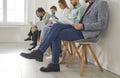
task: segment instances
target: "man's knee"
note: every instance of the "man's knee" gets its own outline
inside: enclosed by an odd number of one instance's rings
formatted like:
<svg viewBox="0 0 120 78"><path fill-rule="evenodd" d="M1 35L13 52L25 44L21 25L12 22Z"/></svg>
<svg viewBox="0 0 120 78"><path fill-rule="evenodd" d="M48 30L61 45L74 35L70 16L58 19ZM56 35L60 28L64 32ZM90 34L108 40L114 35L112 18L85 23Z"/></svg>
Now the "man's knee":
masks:
<svg viewBox="0 0 120 78"><path fill-rule="evenodd" d="M63 25L59 23L55 23L54 25L53 23L52 30L59 30L62 26Z"/></svg>
<svg viewBox="0 0 120 78"><path fill-rule="evenodd" d="M54 23L52 27L59 27L63 24L58 23L55 23L55 25Z"/></svg>

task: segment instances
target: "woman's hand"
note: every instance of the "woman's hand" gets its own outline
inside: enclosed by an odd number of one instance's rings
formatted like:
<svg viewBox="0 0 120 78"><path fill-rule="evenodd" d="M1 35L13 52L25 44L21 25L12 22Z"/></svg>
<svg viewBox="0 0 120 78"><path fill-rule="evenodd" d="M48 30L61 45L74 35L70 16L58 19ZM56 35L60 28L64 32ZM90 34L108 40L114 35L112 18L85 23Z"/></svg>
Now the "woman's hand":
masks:
<svg viewBox="0 0 120 78"><path fill-rule="evenodd" d="M73 24L73 27L77 30L82 30L83 28L83 24L78 24L80 23L76 24Z"/></svg>

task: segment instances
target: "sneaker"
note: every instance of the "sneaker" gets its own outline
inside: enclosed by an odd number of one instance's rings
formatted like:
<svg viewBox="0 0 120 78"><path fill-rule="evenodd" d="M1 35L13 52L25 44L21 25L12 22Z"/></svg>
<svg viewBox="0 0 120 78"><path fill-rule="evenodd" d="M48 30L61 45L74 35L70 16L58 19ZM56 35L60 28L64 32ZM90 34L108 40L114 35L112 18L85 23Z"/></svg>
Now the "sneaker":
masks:
<svg viewBox="0 0 120 78"><path fill-rule="evenodd" d="M34 45L34 43L29 44L32 45Z"/></svg>
<svg viewBox="0 0 120 78"><path fill-rule="evenodd" d="M28 37L29 38L24 39L24 41L30 41L32 39Z"/></svg>
<svg viewBox="0 0 120 78"><path fill-rule="evenodd" d="M28 49L30 51L36 47L34 46Z"/></svg>

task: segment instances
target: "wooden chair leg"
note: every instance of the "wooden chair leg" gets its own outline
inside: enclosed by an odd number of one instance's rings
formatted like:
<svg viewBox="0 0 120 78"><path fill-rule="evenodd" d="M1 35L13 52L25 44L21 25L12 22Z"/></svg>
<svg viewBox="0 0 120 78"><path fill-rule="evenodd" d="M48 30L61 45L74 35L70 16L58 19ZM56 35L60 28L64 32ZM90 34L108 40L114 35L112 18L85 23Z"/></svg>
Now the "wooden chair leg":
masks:
<svg viewBox="0 0 120 78"><path fill-rule="evenodd" d="M68 47L69 43L68 41L63 41L62 50L63 48L67 49L68 53L69 53L70 56L71 54L71 53Z"/></svg>
<svg viewBox="0 0 120 78"><path fill-rule="evenodd" d="M89 43L88 45L87 45L90 50L91 53L96 62L100 69L100 71L103 71L103 69L101 65L98 60L94 51L90 45Z"/></svg>
<svg viewBox="0 0 120 78"><path fill-rule="evenodd" d="M72 44L74 49L76 49L76 47L75 42L70 43Z"/></svg>
<svg viewBox="0 0 120 78"><path fill-rule="evenodd" d="M70 59L67 64L66 67L69 67L72 62L72 61L74 58L76 54L76 53L80 52L78 51L81 46L80 43L77 48L76 48L74 53L73 51L73 54L70 58ZM79 54L79 56L80 56L80 55Z"/></svg>
<svg viewBox="0 0 120 78"><path fill-rule="evenodd" d="M61 61L60 64L64 64L65 62L67 52L67 48L65 47L64 53ZM66 42L64 42L64 46L68 46L68 43ZM64 48L63 46L62 48Z"/></svg>
<svg viewBox="0 0 120 78"><path fill-rule="evenodd" d="M65 62L65 60L67 52L64 52L62 59L60 63L60 64L64 64Z"/></svg>
<svg viewBox="0 0 120 78"><path fill-rule="evenodd" d="M80 66L80 76L83 76L84 67L85 63L84 65L85 61L84 63L85 53L85 49L86 49L84 44L83 43L82 49L82 53Z"/></svg>
<svg viewBox="0 0 120 78"><path fill-rule="evenodd" d="M69 49L68 50L68 46L65 46L65 48L66 48L69 55L72 55Z"/></svg>
<svg viewBox="0 0 120 78"><path fill-rule="evenodd" d="M88 63L87 56L87 48L85 44L84 48L85 46L85 63L87 64Z"/></svg>
<svg viewBox="0 0 120 78"><path fill-rule="evenodd" d="M73 53L72 42L69 42L70 52L72 56Z"/></svg>
<svg viewBox="0 0 120 78"><path fill-rule="evenodd" d="M65 41L62 41L62 45L61 48L63 49L65 45Z"/></svg>
<svg viewBox="0 0 120 78"><path fill-rule="evenodd" d="M51 47L49 46L45 54L46 56L50 56L51 54Z"/></svg>
<svg viewBox="0 0 120 78"><path fill-rule="evenodd" d="M79 58L80 62L81 60L81 56L78 50L77 54Z"/></svg>
<svg viewBox="0 0 120 78"><path fill-rule="evenodd" d="M77 54L79 58L79 60L81 60L81 56L78 50ZM72 44L74 48L75 50L76 48L76 46L74 42L72 42Z"/></svg>

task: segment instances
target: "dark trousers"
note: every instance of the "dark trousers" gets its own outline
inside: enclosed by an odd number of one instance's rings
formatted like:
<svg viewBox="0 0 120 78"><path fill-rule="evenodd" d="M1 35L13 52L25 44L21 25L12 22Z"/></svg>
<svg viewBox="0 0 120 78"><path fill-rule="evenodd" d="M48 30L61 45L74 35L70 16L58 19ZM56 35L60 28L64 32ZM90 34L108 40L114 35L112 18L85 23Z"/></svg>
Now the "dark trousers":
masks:
<svg viewBox="0 0 120 78"><path fill-rule="evenodd" d="M29 37L32 37L33 34L31 30L32 28L31 26L30 31L28 34Z"/></svg>
<svg viewBox="0 0 120 78"><path fill-rule="evenodd" d="M33 47L36 47L37 45L37 41L40 36L41 32L41 29L40 31L36 30L37 31L32 32L32 28L31 26L30 31L28 34L29 37L32 37L33 45Z"/></svg>
<svg viewBox="0 0 120 78"><path fill-rule="evenodd" d="M34 43L33 47L36 47L37 45L37 41L40 36L41 32L41 29L40 31L36 30L33 34L32 37L33 45Z"/></svg>
<svg viewBox="0 0 120 78"><path fill-rule="evenodd" d="M72 27L71 25L60 24L56 23L58 24L54 24L52 28L51 28L49 32L46 36L44 40L39 47L40 50L42 50L40 51L44 53L47 49L49 46L50 45L52 44L52 63L54 64L58 64L59 63L59 59L61 46L61 40L73 41L81 39L84 39L83 35L81 31L82 30L77 30Z"/></svg>

